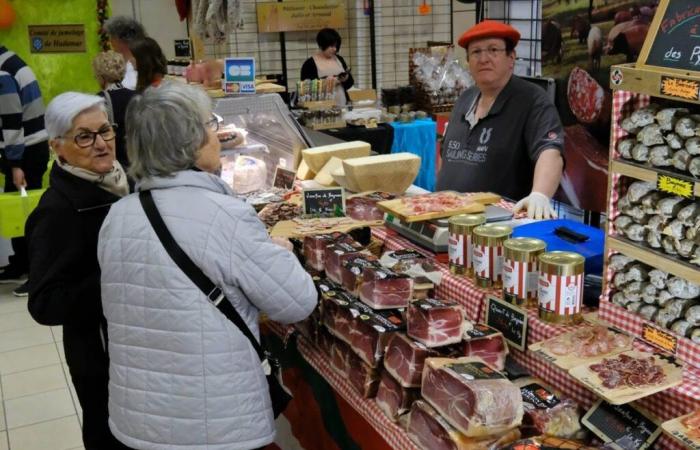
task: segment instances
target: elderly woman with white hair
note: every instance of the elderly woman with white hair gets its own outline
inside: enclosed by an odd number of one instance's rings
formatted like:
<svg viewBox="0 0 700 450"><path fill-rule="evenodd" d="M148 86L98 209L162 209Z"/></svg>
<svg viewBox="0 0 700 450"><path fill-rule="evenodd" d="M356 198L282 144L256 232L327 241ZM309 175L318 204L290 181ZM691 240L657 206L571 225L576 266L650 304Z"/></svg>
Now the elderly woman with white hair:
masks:
<svg viewBox="0 0 700 450"><path fill-rule="evenodd" d="M42 325L63 325L63 343L66 361L83 413L83 441L86 450L123 449L128 448L115 439L108 427L107 393L108 367L106 324L102 311L100 285L100 269L97 259L97 244L98 232L111 205L129 192L125 173L115 158L114 140L115 132L107 117L102 97L74 92L68 92L55 97L47 107L45 118L50 145L57 158L50 172L50 185L26 223L30 265L28 309L33 318Z"/></svg>
<svg viewBox="0 0 700 450"><path fill-rule="evenodd" d="M271 240L252 207L234 197L230 188L216 173L220 167L220 145L216 135L218 120L212 113L210 100L203 89L178 83L165 83L156 89L150 88L132 99L127 111L127 139L131 173L139 193L125 197L112 206L100 232L97 257L102 268L102 304L108 324L110 364L109 398L110 428L118 440L138 449L165 450L251 450L272 443L275 434L272 406L264 369L254 346L244 333L247 328L255 342L259 341L258 317L261 312L277 322L290 323L305 319L316 305L317 296L312 280L290 251ZM176 264L162 243L173 241L215 288L207 294ZM236 310L245 325L240 328L227 318L226 308ZM164 229L173 237L161 240Z"/></svg>

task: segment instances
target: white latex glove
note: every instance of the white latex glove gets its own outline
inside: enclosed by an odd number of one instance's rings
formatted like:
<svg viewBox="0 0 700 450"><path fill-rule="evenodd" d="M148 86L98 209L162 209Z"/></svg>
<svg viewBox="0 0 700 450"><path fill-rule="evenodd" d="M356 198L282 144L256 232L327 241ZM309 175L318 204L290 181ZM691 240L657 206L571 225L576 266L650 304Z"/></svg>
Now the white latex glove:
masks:
<svg viewBox="0 0 700 450"><path fill-rule="evenodd" d="M527 208L528 217L534 219L548 219L557 217L556 212L552 209L549 197L539 192L532 191L530 195L520 200L514 207L513 212L516 213Z"/></svg>

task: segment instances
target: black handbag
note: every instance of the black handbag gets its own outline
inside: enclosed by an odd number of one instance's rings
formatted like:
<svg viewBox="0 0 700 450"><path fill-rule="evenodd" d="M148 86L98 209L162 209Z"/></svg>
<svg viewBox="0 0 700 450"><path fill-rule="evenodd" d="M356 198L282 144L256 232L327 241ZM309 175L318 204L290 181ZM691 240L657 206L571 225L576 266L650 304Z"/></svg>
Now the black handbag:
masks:
<svg viewBox="0 0 700 450"><path fill-rule="evenodd" d="M292 397L281 382L281 366L278 359L273 356L270 352L263 349L235 308L226 298L222 290L213 283L187 255L177 243L167 228L155 204L150 191L141 191L138 196L149 221L167 252L176 264L207 297L230 321L234 323L250 342L258 355L267 379L274 415L275 419L285 410Z"/></svg>

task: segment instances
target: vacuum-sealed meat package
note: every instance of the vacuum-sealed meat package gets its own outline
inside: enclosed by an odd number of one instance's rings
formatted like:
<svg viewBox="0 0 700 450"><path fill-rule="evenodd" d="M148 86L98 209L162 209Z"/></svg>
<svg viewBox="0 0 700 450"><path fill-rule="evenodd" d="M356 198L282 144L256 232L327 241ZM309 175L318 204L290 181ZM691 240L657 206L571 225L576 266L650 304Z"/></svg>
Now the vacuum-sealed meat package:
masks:
<svg viewBox="0 0 700 450"><path fill-rule="evenodd" d="M344 288L350 293L357 296L359 287L364 271L374 268L380 268L377 258L374 255L362 253L351 255L344 259L340 269L341 277L341 281Z"/></svg>
<svg viewBox="0 0 700 450"><path fill-rule="evenodd" d="M479 358L473 357L452 358L426 358L423 374L421 393L424 399L428 402L455 428L469 437L481 437L505 432L521 424L523 416L523 404L520 390L500 372L492 368Z"/></svg>
<svg viewBox="0 0 700 450"><path fill-rule="evenodd" d="M350 236L344 233L336 232L335 233L306 236L303 243L303 253L307 266L319 271L323 271L325 268L325 250L327 246L338 242L342 242L350 244L355 241Z"/></svg>
<svg viewBox="0 0 700 450"><path fill-rule="evenodd" d="M384 371L381 376L380 382L377 390L376 401L378 406L392 421L396 421L400 415L404 414L409 410L412 403L420 397L420 388L406 388L400 385L388 372Z"/></svg>
<svg viewBox="0 0 700 450"><path fill-rule="evenodd" d="M514 382L520 389L524 407L524 417L521 429L524 435L529 436L544 434L561 438L575 438L581 431L580 416L577 404L573 400L563 398L560 394L540 380L530 377L518 379Z"/></svg>
<svg viewBox="0 0 700 450"><path fill-rule="evenodd" d="M385 268L378 264L374 264L365 267L362 273L362 279L359 291L359 297L361 301L375 309L406 308L413 295L413 280L407 275L401 274L389 269Z"/></svg>
<svg viewBox="0 0 700 450"><path fill-rule="evenodd" d="M437 347L456 343L461 341L469 324L466 320L466 315L461 305L454 302L429 298L410 302L407 312L407 332L409 336L429 347Z"/></svg>
<svg viewBox="0 0 700 450"><path fill-rule="evenodd" d="M324 253L324 263L326 276L337 283L342 283L342 276L341 271L343 263L351 256L355 255L362 251L362 248L360 244L356 242L349 243L343 242L339 242L326 247Z"/></svg>
<svg viewBox="0 0 700 450"><path fill-rule="evenodd" d="M427 357L431 357L440 356L436 350L427 347L421 343L414 340L403 333L395 333L390 337L388 341L384 358L384 368L390 374L404 387L420 387L424 362Z"/></svg>
<svg viewBox="0 0 700 450"><path fill-rule="evenodd" d="M508 346L501 332L484 324L475 324L472 329L466 330L465 339L461 344L463 356L472 356L479 357L492 367L503 372L505 365L505 359L508 352Z"/></svg>

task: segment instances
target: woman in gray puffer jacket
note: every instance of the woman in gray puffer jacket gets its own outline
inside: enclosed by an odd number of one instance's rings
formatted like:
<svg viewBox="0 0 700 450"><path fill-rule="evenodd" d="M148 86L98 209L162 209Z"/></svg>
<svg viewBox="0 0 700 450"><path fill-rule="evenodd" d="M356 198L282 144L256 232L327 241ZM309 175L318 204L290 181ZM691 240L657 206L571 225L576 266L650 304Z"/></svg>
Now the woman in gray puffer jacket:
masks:
<svg viewBox="0 0 700 450"><path fill-rule="evenodd" d="M221 450L247 450L262 447L274 440L274 422L266 379L257 354L245 336L222 314L174 263L151 227L136 193L113 204L99 235L98 257L102 271L102 302L108 325L110 364L109 400L110 428L117 439L136 449ZM257 338L259 312L264 312L273 320L289 324L306 318L315 307L317 296L312 281L291 252L271 240L251 207L233 197L230 189L215 173L220 167L220 146L216 136L218 121L212 116L210 100L201 89L175 83L158 87L132 99L127 112L127 137L131 174L136 181L136 190L151 190L156 205L173 237L195 264L221 289Z"/></svg>

